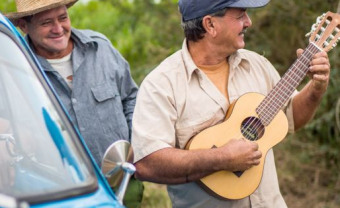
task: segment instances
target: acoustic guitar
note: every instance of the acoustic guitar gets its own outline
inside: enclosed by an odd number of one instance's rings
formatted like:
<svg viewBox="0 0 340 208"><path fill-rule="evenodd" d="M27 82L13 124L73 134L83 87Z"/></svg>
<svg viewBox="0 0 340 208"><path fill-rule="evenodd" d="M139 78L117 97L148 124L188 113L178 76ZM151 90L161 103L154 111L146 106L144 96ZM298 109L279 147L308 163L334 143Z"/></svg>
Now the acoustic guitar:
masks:
<svg viewBox="0 0 340 208"><path fill-rule="evenodd" d="M274 87L267 96L256 93L248 93L242 96L233 103L229 108L224 122L206 129L191 139L187 145L186 149L190 150L199 149L207 149L216 148L222 146L232 139L237 139L244 138L258 143L259 149L263 154L259 165L242 172L219 171L202 178L198 183L203 189L214 196L224 199L239 199L247 197L255 191L259 185L262 177L264 165L265 156L270 149L284 139L288 131L288 122L286 117L281 109L291 96L297 87L304 78L309 70L309 66L313 55L321 51L328 51L335 47L340 35L340 14L328 12L317 18L317 22L312 27L312 31L305 36L310 35L309 43L302 55L298 58Z"/></svg>

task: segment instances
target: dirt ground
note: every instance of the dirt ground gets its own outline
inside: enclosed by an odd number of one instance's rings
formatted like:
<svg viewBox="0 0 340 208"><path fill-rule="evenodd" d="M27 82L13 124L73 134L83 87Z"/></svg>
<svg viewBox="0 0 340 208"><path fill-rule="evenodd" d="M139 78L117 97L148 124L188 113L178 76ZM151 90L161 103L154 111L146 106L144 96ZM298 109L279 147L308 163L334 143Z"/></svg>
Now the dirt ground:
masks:
<svg viewBox="0 0 340 208"><path fill-rule="evenodd" d="M322 155L318 155L315 146L313 145L300 142L295 138L291 137L292 138L287 138L274 148L275 157L281 192L284 197L288 207L297 208L336 208L340 207L340 170L339 174L331 167L326 168L326 166L322 161Z"/></svg>

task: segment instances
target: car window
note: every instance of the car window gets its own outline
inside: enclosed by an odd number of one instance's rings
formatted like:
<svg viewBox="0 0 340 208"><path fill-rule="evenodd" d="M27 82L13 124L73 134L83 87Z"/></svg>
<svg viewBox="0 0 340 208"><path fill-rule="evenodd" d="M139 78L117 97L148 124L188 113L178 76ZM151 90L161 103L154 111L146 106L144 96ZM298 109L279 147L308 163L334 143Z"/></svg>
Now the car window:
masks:
<svg viewBox="0 0 340 208"><path fill-rule="evenodd" d="M20 198L27 198L38 196L42 199L45 194L51 196L56 193L63 193L74 188L81 187L95 180L93 175L93 171L89 165L89 160L84 157L85 154L78 140L71 136L70 129L65 123L65 118L59 115L55 105L50 98L34 71L29 61L22 50L10 36L0 31L0 44L1 48L0 53L0 192L8 194Z"/></svg>

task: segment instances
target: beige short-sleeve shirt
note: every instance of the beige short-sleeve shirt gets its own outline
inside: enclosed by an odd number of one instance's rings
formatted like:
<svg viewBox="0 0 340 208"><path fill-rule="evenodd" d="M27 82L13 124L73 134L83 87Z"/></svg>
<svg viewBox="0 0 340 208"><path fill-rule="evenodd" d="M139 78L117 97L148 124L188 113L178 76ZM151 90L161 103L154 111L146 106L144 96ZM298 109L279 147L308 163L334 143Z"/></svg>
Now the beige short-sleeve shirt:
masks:
<svg viewBox="0 0 340 208"><path fill-rule="evenodd" d="M223 121L230 104L227 100L203 72L194 63L187 48L185 39L181 49L166 59L154 70L147 76L140 87L134 112L133 122L132 145L134 152L134 161L136 162L148 155L158 150L170 147L183 149L189 140L201 131ZM287 207L280 193L273 153L271 149L267 154L262 180L257 190L249 197L239 200L220 200L206 193L193 182L179 185L168 185L168 191L174 207L182 208L197 207L203 208L214 207ZM228 83L228 91L230 103L234 101L244 94L250 92L255 92L266 95L280 79L278 72L266 58L248 50L241 49L229 57L230 70ZM294 131L291 98L284 108L288 119L290 132Z"/></svg>

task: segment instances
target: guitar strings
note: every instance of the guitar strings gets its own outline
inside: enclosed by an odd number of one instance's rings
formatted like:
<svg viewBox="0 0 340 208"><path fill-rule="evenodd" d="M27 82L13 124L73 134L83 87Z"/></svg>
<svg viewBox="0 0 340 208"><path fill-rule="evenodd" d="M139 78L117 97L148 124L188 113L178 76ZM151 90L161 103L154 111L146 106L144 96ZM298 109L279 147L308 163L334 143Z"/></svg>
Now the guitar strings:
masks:
<svg viewBox="0 0 340 208"><path fill-rule="evenodd" d="M304 52L295 62L287 73L287 77L289 73L293 73L290 77L299 76L297 77L303 79L308 71L308 67L311 58L307 57L307 59L305 55L307 53L311 56L312 56L317 52L319 51L317 47L312 48L311 53L308 50L309 46L308 45ZM275 96L269 97L269 100L263 106L263 107L258 110L263 112L259 112L262 116L262 118L266 118L269 114L271 118L272 117L275 116L280 109L281 108L277 108L274 112L270 110L266 111L263 111L264 110L270 106L273 101L281 101L279 98L281 97L280 96L285 98L285 99L289 98L292 94L286 94L286 92L281 89L280 87L276 94L282 93L284 94L279 96ZM254 116L245 123L246 129L242 129L244 133L245 132L249 131L250 128L254 130L258 133L256 134L261 136L265 128L263 126L262 122ZM292 71L294 68L294 66L301 69L303 67L307 68L307 72L303 72L305 70L302 70ZM291 82L287 82L283 84L285 85L284 86L287 84L295 90L296 86L292 85L292 84ZM254 139L249 140L253 141L257 140L256 136ZM300 82L296 83L293 83L293 84L298 85L299 83ZM292 78L288 77L291 81L292 81ZM282 102L278 104L282 106ZM270 123L272 119L268 119ZM240 134L236 135L240 137ZM256 110L254 113L257 114ZM258 129L262 128L260 131Z"/></svg>
<svg viewBox="0 0 340 208"><path fill-rule="evenodd" d="M295 76L296 77L297 76L302 80L305 76L308 71L308 67L311 57L319 50L316 48L312 48L312 50L308 51L308 46L304 54L298 59L297 64L294 65L295 68L296 69L304 69L305 67L305 70L292 71L294 68L290 68L292 69L287 73L293 73L291 77ZM277 93L275 97L275 94L261 110L263 111L260 114L262 113L262 118L267 119L267 123L271 122L274 117L278 112L281 108L278 108L274 110L276 111L268 110L266 111L271 104L269 104L276 101L280 98L276 98L281 96L280 94L281 93L285 92L283 88L278 88L280 89ZM255 126L255 127L257 131L262 125L261 119L260 122L259 120ZM293 87L289 81L284 84L286 84L291 85L288 87L292 87L294 91L299 83L295 83L295 87L293 84ZM291 95L292 94L284 94L285 98L288 99ZM265 129L262 126L261 132L260 130L259 135L261 135ZM284 103L280 103L281 107ZM268 118L268 113L270 116L269 120ZM288 79L292 80L292 77ZM309 59L308 55L311 56ZM278 93L280 96L278 96L277 97Z"/></svg>
<svg viewBox="0 0 340 208"><path fill-rule="evenodd" d="M300 82L305 76L308 71L308 67L311 57L318 50L311 50L312 54L308 50L308 46L304 54L301 56L299 58L290 69L284 76L284 78L287 77L287 80L283 79L283 83L277 83L283 88L278 88L278 91L275 92L270 95L269 96L270 100L269 98L268 102L258 108L258 112L263 115L263 119L267 118L267 123L269 123L270 122L272 117L275 116L280 109L279 107L283 105L289 98L295 90L298 85ZM277 109L266 111L264 110L267 109L273 104L270 103L276 103L280 104L275 106ZM286 92L289 87L291 88L291 93L287 92ZM301 80L295 83L294 76L296 80L297 79ZM268 119L268 115L270 116ZM309 55L310 57L307 56Z"/></svg>
<svg viewBox="0 0 340 208"><path fill-rule="evenodd" d="M256 122L255 124L255 128L256 132L262 127L261 131L257 133L260 135L263 133L264 129L262 122L255 117L252 117L255 119L249 119L246 123L246 131L249 130L248 127L250 128L253 123ZM306 65L309 63L304 63L305 61L309 62L311 58L303 60L301 64L301 62L299 59L305 58L304 55L305 53L309 53L308 49L311 44L309 44L302 55L295 61L299 63L297 65L305 64L301 66L307 66L307 70L309 65ZM310 53L311 57L320 50L316 47L310 51L312 52ZM261 110L265 109L271 104L269 104L271 100L270 100L266 103L265 103ZM321 29L322 33L320 35L321 38L329 25L328 23L327 26L327 27L322 30ZM307 71L302 73L303 77L308 73L308 69ZM271 113L269 112L271 111L263 111L264 115L268 115L267 112ZM272 96L274 97L270 97L270 99L276 99L277 101L277 96ZM320 37L319 39L317 41L318 45L320 43L321 39ZM274 115L278 114L276 113L281 109L277 109L275 113L274 111ZM296 74L301 72L301 70L300 70L296 73L291 76L297 75ZM291 70L290 70L286 73L295 72ZM300 82L296 83L294 84L296 85L300 84L298 83ZM240 132L237 136L237 139L239 135L240 137ZM282 88L280 88L281 93L282 92ZM249 125L249 120L251 120L251 122ZM293 86L295 90L295 88L297 87ZM254 140L256 139L252 140L250 141L256 141ZM286 96L287 96L287 94L283 95ZM288 82L288 84L292 84L290 83ZM288 95L288 97L290 96L292 95ZM254 113L256 114L256 110ZM284 77L286 75L285 73ZM270 121L271 122L272 118Z"/></svg>
<svg viewBox="0 0 340 208"><path fill-rule="evenodd" d="M264 129L264 128L261 121L259 121L255 116L249 120L243 125L247 127L244 129L242 129L244 133L252 129L256 131L258 135L261 135L263 133ZM277 96L274 96L270 97L269 95L269 101L265 103L261 110L268 108L268 107L273 100L278 100ZM270 114L272 117L272 115L271 111L265 111L261 112L263 118L264 118ZM301 68L301 61L300 61L296 63L298 64L293 65ZM278 93L282 92L282 88L279 88L279 89ZM256 137L252 140L252 139L249 140L254 141L255 141ZM261 131L258 130L262 127ZM307 63L303 63L306 64L304 65L303 66L307 65ZM285 94L285 97L287 97L287 94ZM254 113L256 116L256 111ZM296 88L293 85L294 89ZM308 53L307 49L306 52L307 53ZM290 83L288 82L288 84L292 84ZM302 55L303 57L305 56L303 55ZM289 94L288 98L290 96ZM240 134L237 135L240 136ZM292 74L295 75L297 74ZM279 108L278 110L280 110ZM275 112L274 113L275 115Z"/></svg>
<svg viewBox="0 0 340 208"><path fill-rule="evenodd" d="M321 50L316 46L310 51L313 53L309 53L308 49L309 47L308 45L306 49L304 52L308 52L311 57L302 61L305 66L307 66L306 71L301 74L300 75L301 80L308 72L308 62L310 62L311 59L314 54ZM319 36L319 38L317 35L314 37L318 38L317 41L316 40L317 45L319 45L321 41L321 38L324 34L328 27L330 22L326 22L326 28L323 28L323 30L318 30L322 32L321 33ZM258 130L262 125L261 121L260 121L256 128ZM267 106L265 106L261 109L259 110L265 109L267 108L269 101L265 104L267 104ZM263 127L262 129L259 133L260 136L263 133L264 129ZM271 116L276 115L277 113L280 109L275 110L277 111L272 115L271 113ZM294 86L293 85L294 89L298 86L299 82L297 83L293 83L297 86L296 87ZM303 53L301 57L301 59L304 58L304 54L306 53ZM268 115L266 111L262 112L266 115ZM300 71L297 71L297 73L301 73L301 69ZM300 56L298 60L297 58L297 61L300 61ZM276 97L278 96L272 97L277 100ZM298 65L301 65L301 62L299 62ZM293 74L293 76L296 75L300 76L297 74ZM280 89L282 93L283 91L281 90L283 88ZM285 97L287 94L285 93ZM288 97L292 95L288 95ZM289 81L288 84L290 84ZM269 113L271 112L269 111L268 111ZM306 62L307 60L307 63L304 62Z"/></svg>

